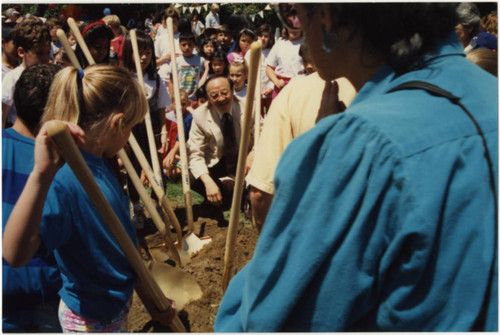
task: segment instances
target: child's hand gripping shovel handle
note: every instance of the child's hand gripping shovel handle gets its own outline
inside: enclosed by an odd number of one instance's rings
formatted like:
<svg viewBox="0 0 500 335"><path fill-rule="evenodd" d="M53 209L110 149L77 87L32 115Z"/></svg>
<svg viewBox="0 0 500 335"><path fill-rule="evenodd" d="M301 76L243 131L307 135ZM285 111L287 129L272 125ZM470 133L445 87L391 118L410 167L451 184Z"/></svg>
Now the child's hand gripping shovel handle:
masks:
<svg viewBox="0 0 500 335"><path fill-rule="evenodd" d="M116 215L101 191L69 132L64 123L55 121L48 128L48 133L50 137L56 145L60 153L69 165L86 191L92 201L96 207L138 276L137 283L137 291L146 307L153 317L163 316L165 319L159 320L163 325L169 325L175 332L186 332L185 328L175 312L175 305L170 299L166 298L156 282L147 269L137 250L124 229Z"/></svg>

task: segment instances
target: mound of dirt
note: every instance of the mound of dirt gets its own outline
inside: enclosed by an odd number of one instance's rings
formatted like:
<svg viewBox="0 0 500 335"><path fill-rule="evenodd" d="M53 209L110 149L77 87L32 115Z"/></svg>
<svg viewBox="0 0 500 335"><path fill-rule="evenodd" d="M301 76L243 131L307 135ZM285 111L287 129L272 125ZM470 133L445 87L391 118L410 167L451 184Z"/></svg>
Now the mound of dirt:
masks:
<svg viewBox="0 0 500 335"><path fill-rule="evenodd" d="M193 276L201 287L203 294L201 299L189 303L178 313L188 332L213 332L215 317L223 295L222 284L222 277L224 266L224 260L225 244L227 236L227 221L220 219L216 220L209 217L204 217L201 213L195 223L195 232L199 237L208 236L212 238L212 242L204 246L198 254L192 256L190 260L182 269ZM258 233L248 220L240 219L235 250L233 257L232 276L241 269L252 257L258 237ZM133 301L129 315L128 326L128 332L167 332L171 330L152 321L138 296L134 293ZM146 228L138 232L144 258L148 259L146 248L155 246L162 241L151 222L146 222ZM180 211L178 217L181 222L182 213Z"/></svg>

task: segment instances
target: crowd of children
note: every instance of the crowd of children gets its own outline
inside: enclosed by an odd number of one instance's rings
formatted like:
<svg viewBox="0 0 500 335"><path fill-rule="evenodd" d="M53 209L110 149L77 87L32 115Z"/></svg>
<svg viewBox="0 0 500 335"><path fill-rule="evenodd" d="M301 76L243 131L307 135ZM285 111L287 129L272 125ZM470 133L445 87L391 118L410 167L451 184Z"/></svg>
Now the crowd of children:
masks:
<svg viewBox="0 0 500 335"><path fill-rule="evenodd" d="M234 81L234 94L245 102L250 44L258 39L263 42L262 73L262 98L269 98L269 80L265 74L266 58L274 42L273 28L266 24L254 32L249 24L239 32L230 31L226 25L205 27L200 20L187 29L181 23L184 19L174 6L165 9L155 32L138 29L136 33L146 100L142 101L130 36L117 15L109 13L99 20L79 23L80 32L96 65L91 66L81 47L65 23L56 18L45 20L34 17L2 24L2 81L3 149L3 174L4 214L3 219L4 297L8 303L3 312L4 331L86 331L90 330L109 331L124 330L135 276L110 234L102 234L102 222L70 169L66 166L59 171L60 159L47 159L47 155L55 155L54 149L46 139L47 126L42 123L56 118L79 126L68 126L76 138L85 137L82 153L86 161L132 239L136 241L134 229L142 229L145 218L136 189L116 169L115 153L126 145L129 133L133 133L146 156L151 160L144 117L146 110L150 112L158 154L166 176L174 180L180 176L179 145L173 88L172 58L176 57L184 131L188 140L194 110L208 100L204 84L209 78L222 75ZM33 309L16 307L14 303L20 292L19 285L24 286L26 301L33 301ZM78 259L82 250L100 249L106 258L98 257L101 253L90 253L84 267ZM72 49L66 51L57 37L57 30L64 28ZM40 279L38 287L31 287L20 273L35 273ZM173 18L174 51L170 49L166 20ZM69 52L74 52L82 70L72 67ZM29 89L28 102L13 98ZM128 149L137 172L141 170L137 157ZM297 53L293 68L301 68L302 62ZM27 150L8 150L24 142ZM80 233L92 226L96 234ZM22 175L19 180L11 176ZM56 291L62 299L60 303Z"/></svg>

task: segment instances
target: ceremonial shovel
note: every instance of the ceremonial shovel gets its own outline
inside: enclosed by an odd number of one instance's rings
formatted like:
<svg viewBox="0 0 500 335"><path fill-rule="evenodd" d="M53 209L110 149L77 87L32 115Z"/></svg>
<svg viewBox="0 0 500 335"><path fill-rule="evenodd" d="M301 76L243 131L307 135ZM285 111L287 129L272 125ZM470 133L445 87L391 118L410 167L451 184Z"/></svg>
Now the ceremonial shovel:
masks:
<svg viewBox="0 0 500 335"><path fill-rule="evenodd" d="M182 183L185 202L188 232L183 242L183 249L187 254L191 255L197 252L206 244L211 242L211 238L207 238L201 239L194 234L193 212L192 207L192 200L190 187L186 145L181 104L180 99L180 93L177 66L175 54L175 47L173 29L173 22L171 16L166 20L169 39L170 52L172 56L171 63L176 113L181 162L182 177Z"/></svg>
<svg viewBox="0 0 500 335"><path fill-rule="evenodd" d="M258 41L251 44L250 55L249 72L247 93L244 113L242 127L235 182L235 184L230 215L224 258L224 268L222 282L223 290L225 291L231 278L232 260L236 238L237 223L239 222L240 207L242 196L245 164L249 142L253 108L257 78L260 61L262 44Z"/></svg>

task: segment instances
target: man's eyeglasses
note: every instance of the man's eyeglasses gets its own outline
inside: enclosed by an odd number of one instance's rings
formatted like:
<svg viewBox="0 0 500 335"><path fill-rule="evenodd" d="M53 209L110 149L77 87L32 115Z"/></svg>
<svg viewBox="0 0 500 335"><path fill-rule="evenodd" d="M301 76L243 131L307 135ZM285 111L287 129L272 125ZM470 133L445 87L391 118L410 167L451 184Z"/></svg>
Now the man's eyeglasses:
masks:
<svg viewBox="0 0 500 335"><path fill-rule="evenodd" d="M230 92L225 90L223 91L217 92L213 92L209 93L210 98L214 100L218 98L219 96L224 97L225 97L229 96Z"/></svg>
<svg viewBox="0 0 500 335"><path fill-rule="evenodd" d="M295 3L278 3L274 4L274 8L279 18L284 25L288 30L299 31L302 29L299 19L297 15L297 7Z"/></svg>

